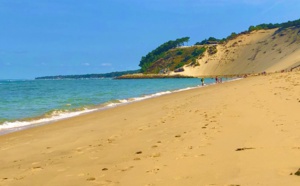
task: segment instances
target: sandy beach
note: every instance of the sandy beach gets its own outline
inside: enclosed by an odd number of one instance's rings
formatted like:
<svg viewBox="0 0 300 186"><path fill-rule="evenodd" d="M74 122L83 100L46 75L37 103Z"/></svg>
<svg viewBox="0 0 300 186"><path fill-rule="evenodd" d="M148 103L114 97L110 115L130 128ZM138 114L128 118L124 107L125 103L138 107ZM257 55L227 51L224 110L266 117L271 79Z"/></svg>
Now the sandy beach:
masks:
<svg viewBox="0 0 300 186"><path fill-rule="evenodd" d="M281 73L264 76L251 77L236 81L166 95L98 112L87 114L50 124L0 136L0 186L6 186L29 185L33 186L78 185L162 186L169 185L175 186L190 185L242 186L261 185L286 185L293 186L300 185L300 176L293 175L300 167L300 71L296 72Z"/></svg>

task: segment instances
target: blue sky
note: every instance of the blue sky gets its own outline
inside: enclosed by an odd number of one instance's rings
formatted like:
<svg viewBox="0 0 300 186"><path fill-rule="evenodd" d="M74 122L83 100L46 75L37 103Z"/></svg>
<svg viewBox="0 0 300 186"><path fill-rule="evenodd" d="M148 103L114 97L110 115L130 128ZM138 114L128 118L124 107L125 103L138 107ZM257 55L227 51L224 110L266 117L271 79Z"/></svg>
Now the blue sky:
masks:
<svg viewBox="0 0 300 186"><path fill-rule="evenodd" d="M190 37L189 46L211 36L222 38L226 37L231 33L247 30L249 26L264 23L278 23L300 18L300 0L294 0L88 0L84 1L80 0L0 0L0 79L31 79L38 76L99 73L138 69L140 58L166 41L188 36Z"/></svg>

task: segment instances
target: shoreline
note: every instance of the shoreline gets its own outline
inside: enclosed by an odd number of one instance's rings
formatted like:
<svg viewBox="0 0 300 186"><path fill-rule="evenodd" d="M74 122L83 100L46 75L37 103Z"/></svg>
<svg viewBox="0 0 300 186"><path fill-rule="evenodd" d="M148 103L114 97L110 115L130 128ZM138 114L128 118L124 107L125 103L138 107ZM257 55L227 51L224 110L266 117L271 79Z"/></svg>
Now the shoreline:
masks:
<svg viewBox="0 0 300 186"><path fill-rule="evenodd" d="M131 79L163 79L168 78L172 79L183 78L195 78L197 77L183 75L177 74L173 75L163 74L125 74L127 75L123 75L115 78L116 80Z"/></svg>
<svg viewBox="0 0 300 186"><path fill-rule="evenodd" d="M50 185L125 185L132 186L145 185L264 185L299 185L299 177L294 174L300 168L299 159L300 154L299 145L300 119L297 112L300 107L300 72L296 72L246 78L241 80L169 94L128 104L59 121L52 124L33 128L0 136L0 185L42 185L46 183Z"/></svg>
<svg viewBox="0 0 300 186"><path fill-rule="evenodd" d="M40 116L31 118L12 121L7 121L3 123L0 124L0 136L3 135L14 132L19 131L25 130L29 128L43 126L41 125L46 125L54 123L58 121L59 121L82 115L89 114L89 113L101 111L119 106L124 105L157 97L164 95L193 89L198 88L202 88L204 87L199 85L194 87L189 87L180 89L164 91L138 97L129 98L120 100L112 100L105 103L102 103L97 106L94 106L90 108L82 108L82 110L77 110L69 112L64 112L58 113L60 114L54 114L49 117ZM216 85L214 84L216 83L212 83L205 85L206 86ZM234 79L232 80L228 80L223 82L223 83L233 81ZM54 110L55 113L60 112L59 110Z"/></svg>

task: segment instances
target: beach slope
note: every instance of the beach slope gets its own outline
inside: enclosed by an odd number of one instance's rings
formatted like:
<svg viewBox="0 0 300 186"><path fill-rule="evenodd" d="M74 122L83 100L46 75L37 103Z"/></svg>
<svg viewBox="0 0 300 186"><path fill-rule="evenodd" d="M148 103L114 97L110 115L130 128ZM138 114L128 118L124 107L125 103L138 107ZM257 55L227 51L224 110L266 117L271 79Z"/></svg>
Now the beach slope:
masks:
<svg viewBox="0 0 300 186"><path fill-rule="evenodd" d="M102 111L92 113L64 120L51 124L0 136L0 185L6 186L29 185L120 185L124 186L159 185L170 185L174 186L191 185L284 185L295 186L300 184L300 176L293 175L300 167L300 118L299 114L300 106L300 72L289 72L248 78L236 81L166 95Z"/></svg>

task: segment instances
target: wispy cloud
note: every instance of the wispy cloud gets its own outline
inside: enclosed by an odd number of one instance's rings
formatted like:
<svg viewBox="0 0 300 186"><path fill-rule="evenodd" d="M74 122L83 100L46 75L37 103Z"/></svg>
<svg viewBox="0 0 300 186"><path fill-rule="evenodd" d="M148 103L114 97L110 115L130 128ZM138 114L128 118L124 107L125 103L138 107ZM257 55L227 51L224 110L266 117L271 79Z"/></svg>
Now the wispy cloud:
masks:
<svg viewBox="0 0 300 186"><path fill-rule="evenodd" d="M101 66L106 67L112 66L112 64L110 63L102 63Z"/></svg>
<svg viewBox="0 0 300 186"><path fill-rule="evenodd" d="M205 0L201 0L199 1L195 1L194 3L204 4L205 5L227 5L242 4L255 5L259 5L267 3L275 3L283 1L281 0L250 0L211 0L209 1Z"/></svg>
<svg viewBox="0 0 300 186"><path fill-rule="evenodd" d="M279 1L275 1L272 5L268 7L263 11L262 10L261 14L266 14L278 6L280 5L278 4L280 4L284 1L282 0L277 0Z"/></svg>
<svg viewBox="0 0 300 186"><path fill-rule="evenodd" d="M90 66L90 63L84 63L81 65L86 66Z"/></svg>

